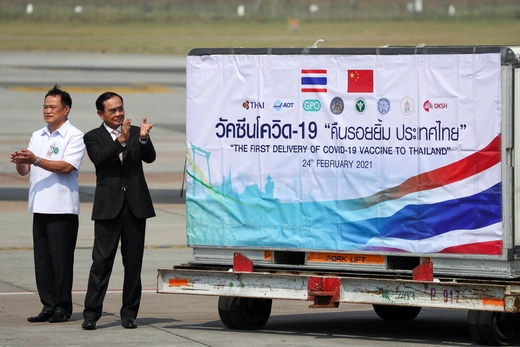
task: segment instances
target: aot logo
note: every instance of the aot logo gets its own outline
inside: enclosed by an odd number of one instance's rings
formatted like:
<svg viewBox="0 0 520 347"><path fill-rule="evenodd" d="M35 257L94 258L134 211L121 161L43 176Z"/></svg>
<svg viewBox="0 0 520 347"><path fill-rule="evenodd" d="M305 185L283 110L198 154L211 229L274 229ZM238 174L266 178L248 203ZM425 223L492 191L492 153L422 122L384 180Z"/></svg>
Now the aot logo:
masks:
<svg viewBox="0 0 520 347"><path fill-rule="evenodd" d="M320 110L321 108L321 102L318 100L308 99L303 102L303 109L308 112L316 112Z"/></svg>
<svg viewBox="0 0 520 347"><path fill-rule="evenodd" d="M439 109L446 109L448 108L448 104L446 103L433 103L429 101L431 100L426 100L423 105L423 108L426 112L430 112L430 110Z"/></svg>
<svg viewBox="0 0 520 347"><path fill-rule="evenodd" d="M279 111L284 108L293 108L294 104L293 102L281 102L280 100L276 100L274 103L273 108L277 111Z"/></svg>

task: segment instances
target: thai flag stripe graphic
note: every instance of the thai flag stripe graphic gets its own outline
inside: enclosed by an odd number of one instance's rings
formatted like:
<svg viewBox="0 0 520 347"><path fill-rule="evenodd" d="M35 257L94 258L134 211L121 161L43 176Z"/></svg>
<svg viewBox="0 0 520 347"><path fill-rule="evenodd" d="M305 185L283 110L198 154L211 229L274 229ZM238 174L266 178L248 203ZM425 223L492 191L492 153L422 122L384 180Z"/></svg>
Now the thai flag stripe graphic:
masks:
<svg viewBox="0 0 520 347"><path fill-rule="evenodd" d="M398 199L410 193L427 190L448 185L484 171L490 168L500 162L500 141L501 137L499 134L483 149L459 161L429 172L426 172L408 179L399 185L379 192L369 197L343 201L339 202L341 210L355 210L369 207L384 201Z"/></svg>
<svg viewBox="0 0 520 347"><path fill-rule="evenodd" d="M455 230L433 237L421 240L405 240L398 238L386 238L382 237L371 239L363 249L367 251L408 252L433 253L479 254L501 255L502 251L502 235L496 231L500 229L493 226L470 230ZM456 241L457 245L453 245Z"/></svg>
<svg viewBox="0 0 520 347"><path fill-rule="evenodd" d="M500 134L487 147L463 159L441 168L412 177L399 186L379 192L363 201L344 201L340 208L342 221L331 227L339 232L343 244L338 247L346 247L350 244L364 244L361 249L367 251L474 254L502 255L502 186L500 180ZM449 191L464 191L464 195L454 198ZM471 185L479 189L465 189ZM422 199L415 198L418 193ZM352 218L356 212L358 216Z"/></svg>
<svg viewBox="0 0 520 347"><path fill-rule="evenodd" d="M382 197L380 202L362 209L357 209L347 210L343 208L346 204L342 201L342 205L340 206L341 216L344 221L352 222L374 218L374 216L382 218L387 218L393 216L406 206L420 200L421 204L430 205L443 201L448 201L453 199L453 191L464 191L464 196L475 195L486 189L490 188L498 183L496 178L500 177L501 169L500 162L489 169L459 181L450 184L448 189L444 186L426 190L412 192L401 198L385 200Z"/></svg>
<svg viewBox="0 0 520 347"><path fill-rule="evenodd" d="M327 69L301 69L301 92L305 92L326 93L327 91Z"/></svg>

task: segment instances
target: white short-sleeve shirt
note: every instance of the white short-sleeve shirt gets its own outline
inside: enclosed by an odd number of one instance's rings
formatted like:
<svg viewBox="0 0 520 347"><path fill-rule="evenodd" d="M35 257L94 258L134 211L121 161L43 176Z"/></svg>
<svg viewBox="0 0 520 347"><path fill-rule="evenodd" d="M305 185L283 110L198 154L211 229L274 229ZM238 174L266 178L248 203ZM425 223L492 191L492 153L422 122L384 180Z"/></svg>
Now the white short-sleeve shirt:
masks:
<svg viewBox="0 0 520 347"><path fill-rule="evenodd" d="M28 149L40 158L49 160L64 161L72 165L76 169L68 174L64 174L54 173L32 165L30 171L30 181L29 190L28 209L31 213L54 214L79 214L80 208L79 198L78 171L84 156L85 149L85 145L83 141L83 133L75 127L73 127L68 119L61 127L52 133L50 133L48 126L34 132L29 143Z"/></svg>

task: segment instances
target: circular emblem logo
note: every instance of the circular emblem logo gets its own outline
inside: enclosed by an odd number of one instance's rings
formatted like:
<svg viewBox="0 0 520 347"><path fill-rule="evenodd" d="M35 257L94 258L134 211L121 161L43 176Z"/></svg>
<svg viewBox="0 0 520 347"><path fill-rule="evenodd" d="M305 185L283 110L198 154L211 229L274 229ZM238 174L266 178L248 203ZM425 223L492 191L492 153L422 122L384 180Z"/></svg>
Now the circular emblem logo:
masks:
<svg viewBox="0 0 520 347"><path fill-rule="evenodd" d="M383 115L387 114L390 110L390 101L386 98L382 98L378 100L378 105L377 103L379 113Z"/></svg>
<svg viewBox="0 0 520 347"><path fill-rule="evenodd" d="M59 152L59 148L55 147L53 151L56 156Z"/></svg>
<svg viewBox="0 0 520 347"><path fill-rule="evenodd" d="M342 113L344 108L344 104L343 100L339 97L334 97L331 102L330 105L330 109L333 114L338 115Z"/></svg>
<svg viewBox="0 0 520 347"><path fill-rule="evenodd" d="M360 98L356 100L355 104L355 108L358 113L364 113L366 109L366 103L364 99Z"/></svg>
<svg viewBox="0 0 520 347"><path fill-rule="evenodd" d="M431 111L429 110L432 109L433 109L433 104L428 100L426 100L423 105L423 109L427 112Z"/></svg>
<svg viewBox="0 0 520 347"><path fill-rule="evenodd" d="M401 104L401 112L405 115L409 115L413 113L414 109L414 104L413 100L410 97L406 97L402 99Z"/></svg>

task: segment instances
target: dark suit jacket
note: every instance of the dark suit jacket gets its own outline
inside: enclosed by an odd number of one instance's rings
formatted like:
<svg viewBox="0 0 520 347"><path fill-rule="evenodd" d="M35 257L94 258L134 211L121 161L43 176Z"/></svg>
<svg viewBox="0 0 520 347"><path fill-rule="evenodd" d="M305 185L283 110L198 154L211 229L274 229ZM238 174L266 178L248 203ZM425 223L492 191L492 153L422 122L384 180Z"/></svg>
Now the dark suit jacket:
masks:
<svg viewBox="0 0 520 347"><path fill-rule="evenodd" d="M84 134L84 140L89 158L96 167L96 187L92 215L92 220L106 220L115 218L120 211L125 199L133 215L138 218L147 218L155 216L155 213L143 170L142 162L151 163L156 159L156 153L150 137L145 145L141 144L139 140L140 128L136 126L131 126L130 135L125 148L117 141L113 140L103 124L99 127ZM123 165L118 155L123 149Z"/></svg>

